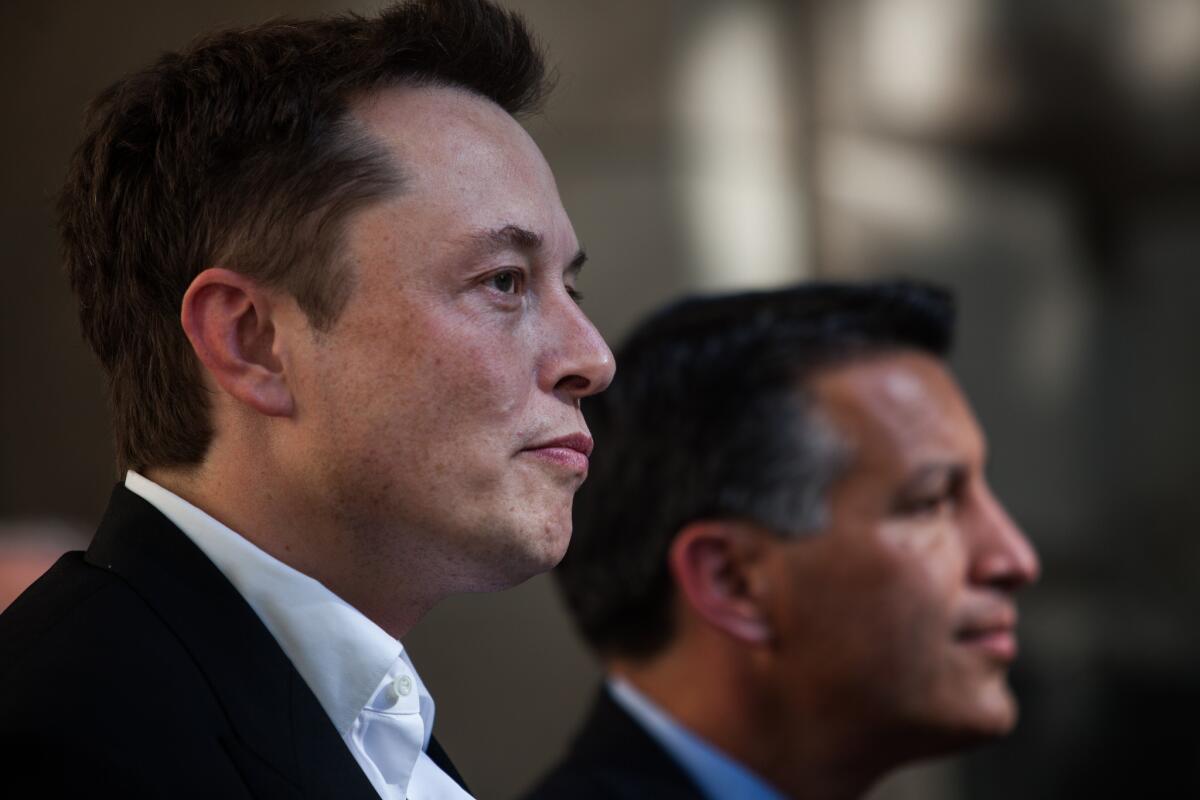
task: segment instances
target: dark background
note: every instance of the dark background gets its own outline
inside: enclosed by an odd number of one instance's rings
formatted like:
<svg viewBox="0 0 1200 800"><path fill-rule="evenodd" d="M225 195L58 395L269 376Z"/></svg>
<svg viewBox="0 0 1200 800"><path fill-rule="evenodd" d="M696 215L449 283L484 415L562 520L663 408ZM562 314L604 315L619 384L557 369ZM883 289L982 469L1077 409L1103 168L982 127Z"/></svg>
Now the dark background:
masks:
<svg viewBox="0 0 1200 800"><path fill-rule="evenodd" d="M1014 676L1024 709L1019 733L998 745L901 776L879 791L889 798L1200 797L1200 639L1195 630L1200 554L1198 307L1200 283L1200 0L833 0L804 2L775 0L516 0L549 47L561 80L546 113L528 124L558 176L562 197L592 260L583 281L586 308L613 343L644 312L681 292L900 272L939 279L959 290L963 324L955 366L991 438L993 484L1043 555L1044 577L1023 602L1023 654ZM346 9L337 0L56 1L8 0L0 7L1 150L0 521L56 520L92 527L115 478L99 369L79 337L73 304L59 263L49 198L59 185L86 100L115 78L211 27ZM545 576L506 593L456 598L437 608L405 642L438 699L438 734L481 797L512 798L558 752L586 703L597 673L573 636Z"/></svg>

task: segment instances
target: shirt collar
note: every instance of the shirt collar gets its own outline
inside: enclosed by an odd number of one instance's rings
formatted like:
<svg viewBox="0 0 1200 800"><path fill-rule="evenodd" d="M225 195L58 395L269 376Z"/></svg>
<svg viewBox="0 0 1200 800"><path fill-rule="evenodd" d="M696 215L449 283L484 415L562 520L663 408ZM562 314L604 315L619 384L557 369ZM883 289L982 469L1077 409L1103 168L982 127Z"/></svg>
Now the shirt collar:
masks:
<svg viewBox="0 0 1200 800"><path fill-rule="evenodd" d="M425 731L432 732L434 703L400 642L316 580L279 561L203 511L131 469L126 475L125 487L154 506L196 544L242 595L282 648L343 737L399 660L403 660L414 675Z"/></svg>
<svg viewBox="0 0 1200 800"><path fill-rule="evenodd" d="M610 676L607 681L607 688L616 703L640 724L684 769L708 798L738 798L742 800L783 800L783 796L745 767L681 725L662 709L627 682L618 677Z"/></svg>

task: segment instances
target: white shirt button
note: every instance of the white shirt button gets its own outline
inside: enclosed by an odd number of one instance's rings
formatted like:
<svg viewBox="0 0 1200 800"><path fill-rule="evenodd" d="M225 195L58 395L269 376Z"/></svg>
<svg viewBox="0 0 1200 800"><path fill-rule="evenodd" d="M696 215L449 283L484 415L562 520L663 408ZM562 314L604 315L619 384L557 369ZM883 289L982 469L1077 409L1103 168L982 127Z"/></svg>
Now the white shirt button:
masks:
<svg viewBox="0 0 1200 800"><path fill-rule="evenodd" d="M413 680L406 674L401 674L393 681L393 690L398 697L406 697L412 692L413 686Z"/></svg>

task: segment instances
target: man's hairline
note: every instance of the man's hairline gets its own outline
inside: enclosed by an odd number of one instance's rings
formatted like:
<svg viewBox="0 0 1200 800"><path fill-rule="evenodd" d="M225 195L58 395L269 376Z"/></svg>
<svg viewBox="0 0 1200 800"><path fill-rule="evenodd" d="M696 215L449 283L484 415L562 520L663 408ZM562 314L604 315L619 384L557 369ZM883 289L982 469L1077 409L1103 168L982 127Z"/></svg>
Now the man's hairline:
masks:
<svg viewBox="0 0 1200 800"><path fill-rule="evenodd" d="M835 461L829 472L826 484L822 487L817 514L822 517L821 526L828 526L830 493L834 485L850 473L859 454L859 444L843 426L839 424L816 388L818 382L831 373L893 358L904 355L919 355L930 359L949 373L950 369L946 356L911 343L895 343L873 346L833 355L828 362L817 366L809 374L797 379L791 388L797 420L811 431L829 435L833 452L827 451L823 457ZM765 526L780 539L795 540L822 535L824 528L811 525L792 532L779 532Z"/></svg>

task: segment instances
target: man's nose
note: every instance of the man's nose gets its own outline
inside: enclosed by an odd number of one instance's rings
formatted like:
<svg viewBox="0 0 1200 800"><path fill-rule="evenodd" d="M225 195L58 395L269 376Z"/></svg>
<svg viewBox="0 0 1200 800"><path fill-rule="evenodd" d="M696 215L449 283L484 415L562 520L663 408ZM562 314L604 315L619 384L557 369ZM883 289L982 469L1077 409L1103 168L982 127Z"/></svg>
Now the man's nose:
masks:
<svg viewBox="0 0 1200 800"><path fill-rule="evenodd" d="M574 300L567 299L560 312L556 328L548 347L549 362L544 373L548 389L565 399L575 400L603 391L611 382L615 373L615 362L612 352L596 328Z"/></svg>
<svg viewBox="0 0 1200 800"><path fill-rule="evenodd" d="M1009 591L1014 591L1037 580L1040 573L1040 563L1035 549L989 488L984 487L979 519L975 521L972 533L971 579L974 583L994 586Z"/></svg>

